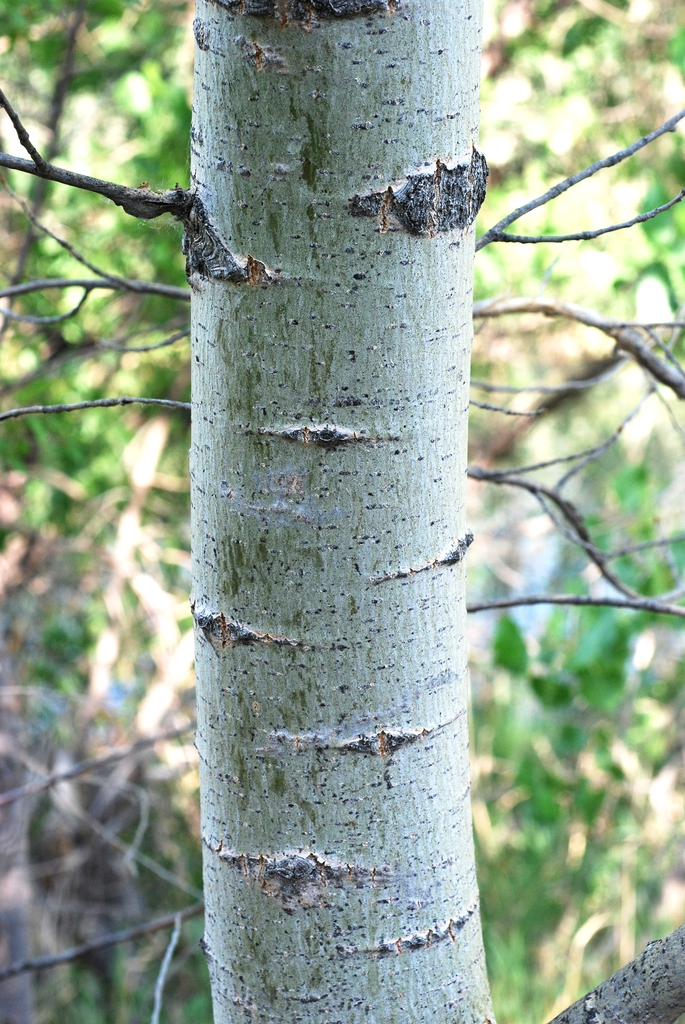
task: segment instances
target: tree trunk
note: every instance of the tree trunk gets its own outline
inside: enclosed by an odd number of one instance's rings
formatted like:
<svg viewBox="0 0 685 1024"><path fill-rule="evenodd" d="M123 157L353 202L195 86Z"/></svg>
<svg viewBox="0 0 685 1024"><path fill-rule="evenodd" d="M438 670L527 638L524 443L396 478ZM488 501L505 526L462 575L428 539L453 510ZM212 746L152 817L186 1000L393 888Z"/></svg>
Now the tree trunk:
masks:
<svg viewBox="0 0 685 1024"><path fill-rule="evenodd" d="M480 8L467 0L199 0L194 28L197 42L192 154L194 203L186 225L185 248L193 294L193 439L191 452L194 582L206 912L205 948L212 978L215 1022L475 1021L492 1018L482 944L469 802L464 557L471 538L464 518L474 219L484 195L487 169L477 150Z"/></svg>

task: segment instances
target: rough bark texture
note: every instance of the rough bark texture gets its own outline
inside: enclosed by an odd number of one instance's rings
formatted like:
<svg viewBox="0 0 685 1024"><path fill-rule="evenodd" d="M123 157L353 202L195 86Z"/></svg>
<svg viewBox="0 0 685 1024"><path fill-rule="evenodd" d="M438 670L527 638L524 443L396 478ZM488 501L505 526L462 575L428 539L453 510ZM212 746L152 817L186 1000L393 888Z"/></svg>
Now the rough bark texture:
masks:
<svg viewBox="0 0 685 1024"><path fill-rule="evenodd" d="M673 1024L685 1011L685 925L662 939L650 942L642 954L592 991L553 1019L552 1024Z"/></svg>
<svg viewBox="0 0 685 1024"><path fill-rule="evenodd" d="M211 971L216 1022L483 1022L492 1017L482 947L469 801L464 583L464 560L470 540L464 506L474 218L484 193L486 166L477 151L480 10L471 0L244 2L199 0L194 28L197 42L192 155L194 202L185 237L193 316L193 441L191 455L198 710L207 913L204 946Z"/></svg>

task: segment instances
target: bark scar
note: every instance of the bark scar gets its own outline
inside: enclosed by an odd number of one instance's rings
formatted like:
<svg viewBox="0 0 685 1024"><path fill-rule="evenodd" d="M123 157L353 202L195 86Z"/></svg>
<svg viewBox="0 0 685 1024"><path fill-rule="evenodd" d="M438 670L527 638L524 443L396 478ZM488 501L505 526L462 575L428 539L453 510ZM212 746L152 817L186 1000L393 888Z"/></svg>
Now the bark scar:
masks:
<svg viewBox="0 0 685 1024"><path fill-rule="evenodd" d="M419 566L402 569L370 578L372 583L377 584L397 579L405 579L427 570L451 566L463 561L469 547L474 542L474 536L471 530L467 530L463 538L459 539L455 545L444 552L436 558Z"/></svg>
<svg viewBox="0 0 685 1024"><path fill-rule="evenodd" d="M296 425L279 428L260 428L259 434L277 437L299 442L306 445L313 444L328 448L354 444L367 444L376 446L383 443L380 439L343 427L326 424L324 425Z"/></svg>
<svg viewBox="0 0 685 1024"><path fill-rule="evenodd" d="M323 906L329 887L341 888L350 885L356 888L371 886L390 880L394 873L388 866L369 868L336 860L307 849L288 850L273 854L246 854L242 852L214 847L205 839L205 845L215 853L224 862L236 868L245 878L257 883L265 895L276 900L287 911Z"/></svg>
<svg viewBox="0 0 685 1024"><path fill-rule="evenodd" d="M438 158L432 170L416 172L380 191L355 195L349 201L348 208L352 216L379 218L379 232L403 230L411 234L431 237L438 233L467 228L472 224L485 198L488 170L485 158L474 146L469 164L460 164L450 167Z"/></svg>
<svg viewBox="0 0 685 1024"><path fill-rule="evenodd" d="M382 941L371 948L361 948L353 946L337 946L338 956L346 957L362 954L376 959L431 948L449 941L455 942L459 933L478 910L478 903L474 902L463 914L456 918L451 918L446 922L435 924L429 928L410 933L401 937Z"/></svg>
<svg viewBox="0 0 685 1024"><path fill-rule="evenodd" d="M276 751L291 747L299 751L308 749L335 750L345 754L358 754L385 757L392 755L401 748L411 745L436 734L456 720L454 717L443 724L411 729L399 728L385 728L372 732L357 732L350 735L343 735L339 729L332 729L295 734L282 729L269 734L263 747L257 748L259 752Z"/></svg>
<svg viewBox="0 0 685 1024"><path fill-rule="evenodd" d="M320 19L340 18L379 13L392 14L401 6L399 0L211 0L215 4L236 14L276 19L284 28L289 22L300 22L308 29Z"/></svg>
<svg viewBox="0 0 685 1024"><path fill-rule="evenodd" d="M235 42L244 53L248 63L259 71L269 70L283 73L287 71L286 61L280 53L270 46L261 44L254 40L241 35L236 38Z"/></svg>
<svg viewBox="0 0 685 1024"><path fill-rule="evenodd" d="M242 644L268 644L295 647L305 650L310 649L300 641L280 635L263 632L231 617L227 617L223 612L219 612L200 607L193 603L191 609L194 620L206 639L216 649L223 649Z"/></svg>
<svg viewBox="0 0 685 1024"><path fill-rule="evenodd" d="M243 257L234 254L222 238L218 228L214 225L199 196L195 193L190 206L181 219L184 226L182 251L186 257L186 275L191 287L197 288L203 280L213 279L229 281L238 284L264 285L282 280L281 275L250 255Z"/></svg>

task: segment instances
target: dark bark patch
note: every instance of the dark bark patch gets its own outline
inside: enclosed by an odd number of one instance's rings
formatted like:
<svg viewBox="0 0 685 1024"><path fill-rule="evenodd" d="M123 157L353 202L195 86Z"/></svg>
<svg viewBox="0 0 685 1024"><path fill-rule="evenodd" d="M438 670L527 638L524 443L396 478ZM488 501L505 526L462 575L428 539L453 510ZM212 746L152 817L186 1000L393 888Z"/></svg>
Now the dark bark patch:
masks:
<svg viewBox="0 0 685 1024"><path fill-rule="evenodd" d="M342 18L379 13L392 14L400 7L400 0L212 0L219 6L235 14L276 19L283 25L293 22L301 22L308 26L320 19Z"/></svg>
<svg viewBox="0 0 685 1024"><path fill-rule="evenodd" d="M191 287L197 287L199 281L212 279L227 281L238 284L261 285L279 280L279 275L272 271L262 262L249 255L242 257L233 254L222 238L218 229L212 222L199 196L195 195L189 208L183 217L184 231L182 250L186 258L186 275Z"/></svg>
<svg viewBox="0 0 685 1024"><path fill-rule="evenodd" d="M214 851L222 861L231 865L245 877L257 883L266 896L274 899L288 912L325 905L327 892L330 887L340 888L347 886L358 888L379 884L392 878L392 872L388 867L372 868L337 861L306 849L286 851L275 854L247 854L232 850L226 850L221 846Z"/></svg>
<svg viewBox="0 0 685 1024"><path fill-rule="evenodd" d="M456 166L451 168L438 159L434 170L408 175L406 179L390 185L382 191L353 196L349 202L349 211L353 216L378 217L380 231L404 230L411 234L431 237L439 233L465 228L472 224L485 198L488 170L485 157L474 147L470 163Z"/></svg>
<svg viewBox="0 0 685 1024"><path fill-rule="evenodd" d="M458 934L478 910L478 904L474 903L460 916L442 923L438 923L427 929L417 931L395 939L383 940L372 948L362 949L357 947L337 946L339 956L345 957L360 954L371 956L375 959L429 949L447 942L455 942Z"/></svg>
<svg viewBox="0 0 685 1024"><path fill-rule="evenodd" d="M451 566L463 561L470 546L475 538L471 530L467 530L463 538L459 539L454 546L448 549L435 559L415 567L403 568L371 578L371 582L377 584L393 580L410 578L424 571Z"/></svg>
<svg viewBox="0 0 685 1024"><path fill-rule="evenodd" d="M260 44L256 41L240 35L236 40L236 44L240 47L245 56L248 63L259 71L268 70L283 72L288 71L285 59L272 47Z"/></svg>
<svg viewBox="0 0 685 1024"><path fill-rule="evenodd" d="M401 748L414 743L426 737L432 730L423 729L419 730L387 729L374 733L356 735L340 743L340 751L374 755L382 757L389 756Z"/></svg>
<svg viewBox="0 0 685 1024"><path fill-rule="evenodd" d="M298 424L279 428L261 428L259 433L263 435L275 436L305 444L312 444L327 448L356 444L366 444L377 445L381 442L377 439L350 429L333 425L306 425L302 426Z"/></svg>
<svg viewBox="0 0 685 1024"><path fill-rule="evenodd" d="M195 621L205 638L216 650L243 644L270 644L308 649L300 641L277 634L271 634L255 629L247 624L221 613L192 605L191 610Z"/></svg>
<svg viewBox="0 0 685 1024"><path fill-rule="evenodd" d="M332 729L296 734L281 730L270 734L262 750L266 751L293 748L297 750L315 749L322 750L335 750L345 754L358 754L385 757L393 754L401 748L417 742L439 731L444 726L433 726L429 728L404 729L400 728L386 728L371 732L361 732L350 735L341 734L341 729Z"/></svg>
<svg viewBox="0 0 685 1024"><path fill-rule="evenodd" d="M195 18L193 22L193 31L198 47L203 51L208 51L210 48L209 33L209 27L201 18Z"/></svg>

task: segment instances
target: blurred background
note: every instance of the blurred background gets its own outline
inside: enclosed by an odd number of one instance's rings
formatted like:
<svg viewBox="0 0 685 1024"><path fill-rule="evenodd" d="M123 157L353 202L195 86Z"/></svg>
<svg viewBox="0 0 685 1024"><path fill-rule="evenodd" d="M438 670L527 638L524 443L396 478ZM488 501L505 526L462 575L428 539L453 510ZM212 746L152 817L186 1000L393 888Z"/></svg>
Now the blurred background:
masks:
<svg viewBox="0 0 685 1024"><path fill-rule="evenodd" d="M201 890L197 758L193 743L193 659L189 591L188 473L189 417L184 411L131 407L9 420L0 424L0 792L150 735L175 734L124 759L0 808L0 913L9 924L0 961L49 954L194 903ZM488 960L499 1024L543 1022L685 919L685 634L681 620L641 610L537 606L470 615L474 818ZM568 319L527 314L476 321L473 399L529 416L472 408L470 461L487 473L564 457L617 437L596 457L531 472L548 488L571 466L579 466L563 493L582 514L593 543L605 551L638 547L610 560L617 580L643 595L679 594L685 568L685 542L657 543L685 531L685 418L672 391L648 381L637 363L616 357L611 337ZM481 140L492 173L478 232L553 183L636 140L685 106L685 2L672 0L486 0ZM194 5L173 0L0 0L1 83L43 153L60 164L129 185L187 186ZM130 394L189 401L188 306L184 300L96 289L74 317L83 290L73 287L0 300L13 317L0 317L0 409ZM685 203L632 230L562 245L490 245L476 256L476 299L523 296L576 302L606 317L655 322L677 318L685 299ZM0 178L1 290L23 280L97 277L54 237L67 239L101 273L186 287L177 224L137 222L97 197L7 173ZM471 602L540 593L616 594L558 507L523 488L471 479L469 519L477 539L468 556ZM0 987L24 1013L21 1024L132 1024L150 1019L155 981L169 937L168 929ZM528 216L512 229L546 235L601 227L662 205L685 184L685 134L678 130ZM211 1024L210 998L198 917L185 922L167 979L163 1018L173 1024ZM675 360L682 348L679 331L655 330L648 341ZM0 118L0 148L21 153L8 119ZM567 387L568 381L598 379L588 388ZM541 385L555 391L493 391Z"/></svg>

